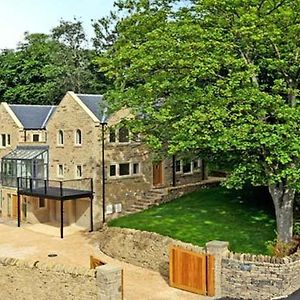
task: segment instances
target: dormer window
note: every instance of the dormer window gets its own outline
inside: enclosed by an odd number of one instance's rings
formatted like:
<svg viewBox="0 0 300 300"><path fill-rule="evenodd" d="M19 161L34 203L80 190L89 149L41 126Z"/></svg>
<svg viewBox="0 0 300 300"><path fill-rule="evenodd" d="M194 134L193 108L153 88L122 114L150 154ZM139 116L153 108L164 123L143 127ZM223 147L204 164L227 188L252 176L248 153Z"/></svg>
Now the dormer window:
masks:
<svg viewBox="0 0 300 300"><path fill-rule="evenodd" d="M57 142L58 145L63 145L64 143L64 134L62 130L60 130L58 131Z"/></svg>
<svg viewBox="0 0 300 300"><path fill-rule="evenodd" d="M80 129L77 129L75 133L75 144L77 145L81 145L82 143L82 133Z"/></svg>
<svg viewBox="0 0 300 300"><path fill-rule="evenodd" d="M121 127L119 130L119 143L128 143L129 141L129 130L125 127Z"/></svg>

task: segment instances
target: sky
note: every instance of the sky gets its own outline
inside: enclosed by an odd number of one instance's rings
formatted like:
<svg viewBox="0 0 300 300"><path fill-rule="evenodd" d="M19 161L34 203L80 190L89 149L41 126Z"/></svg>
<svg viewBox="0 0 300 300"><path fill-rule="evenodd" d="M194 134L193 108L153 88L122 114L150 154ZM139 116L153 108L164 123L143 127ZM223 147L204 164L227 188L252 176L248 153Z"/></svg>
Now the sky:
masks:
<svg viewBox="0 0 300 300"><path fill-rule="evenodd" d="M113 7L114 0L0 0L0 49L15 48L19 42L23 40L24 32L35 33L49 33L50 29L59 25L60 18L71 22L75 17L83 22L88 37L92 37L93 31L91 24L91 19L98 19L109 14L109 12Z"/></svg>

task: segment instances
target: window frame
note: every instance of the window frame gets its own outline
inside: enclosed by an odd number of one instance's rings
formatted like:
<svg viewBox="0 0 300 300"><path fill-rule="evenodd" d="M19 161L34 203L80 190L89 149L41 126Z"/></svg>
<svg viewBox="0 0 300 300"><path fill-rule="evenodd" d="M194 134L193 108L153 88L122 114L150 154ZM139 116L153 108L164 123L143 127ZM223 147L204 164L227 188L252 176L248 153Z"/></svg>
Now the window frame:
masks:
<svg viewBox="0 0 300 300"><path fill-rule="evenodd" d="M75 178L78 179L79 179L83 178L83 166L81 165L76 165L75 168ZM80 175L78 175L78 171L80 168Z"/></svg>
<svg viewBox="0 0 300 300"><path fill-rule="evenodd" d="M64 178L64 164L57 164L57 177L60 178ZM60 170L63 170L62 171L62 174L60 174ZM60 167L61 165L62 168L60 169Z"/></svg>
<svg viewBox="0 0 300 300"><path fill-rule="evenodd" d="M124 126L122 128L121 126L118 130L118 143L123 144L127 144L131 142L130 137L130 132L128 128ZM127 130L127 140L125 141L121 141L120 138L120 131L123 130Z"/></svg>
<svg viewBox="0 0 300 300"><path fill-rule="evenodd" d="M40 134L34 133L32 135L32 142L40 142ZM35 137L38 137L38 140L35 140Z"/></svg>
<svg viewBox="0 0 300 300"><path fill-rule="evenodd" d="M57 146L63 147L64 145L64 131L61 129L59 129L57 133Z"/></svg>
<svg viewBox="0 0 300 300"><path fill-rule="evenodd" d="M1 134L1 142L0 147L2 148L6 148L7 146L7 134Z"/></svg>
<svg viewBox="0 0 300 300"><path fill-rule="evenodd" d="M82 146L82 130L78 128L78 129L75 130L74 135L74 144L77 146Z"/></svg>

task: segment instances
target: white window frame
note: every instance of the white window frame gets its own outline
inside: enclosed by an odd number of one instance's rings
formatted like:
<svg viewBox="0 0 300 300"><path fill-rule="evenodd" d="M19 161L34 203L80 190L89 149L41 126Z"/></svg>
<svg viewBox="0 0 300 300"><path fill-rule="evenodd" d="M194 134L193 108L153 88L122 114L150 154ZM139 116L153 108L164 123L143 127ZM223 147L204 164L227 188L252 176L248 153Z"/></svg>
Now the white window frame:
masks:
<svg viewBox="0 0 300 300"><path fill-rule="evenodd" d="M137 177L142 175L142 166L141 162L133 161L123 161L119 162L110 162L109 165L108 173L108 177L113 179L114 178L118 178L118 179L122 178L126 178ZM129 174L127 175L120 175L120 165L122 164L129 164ZM116 170L116 175L110 175L110 168L111 166L115 166ZM135 174L133 172L133 166L134 164L138 164L138 166L139 172Z"/></svg>
<svg viewBox="0 0 300 300"><path fill-rule="evenodd" d="M57 164L57 177L60 178L64 178L64 164ZM60 174L60 166L62 166L62 174Z"/></svg>
<svg viewBox="0 0 300 300"><path fill-rule="evenodd" d="M76 165L75 168L75 178L79 179L83 178L83 166L81 165ZM80 173L81 173L79 177L78 175L78 171L80 167Z"/></svg>
<svg viewBox="0 0 300 300"><path fill-rule="evenodd" d="M82 146L82 140L83 142L82 135L82 130L79 128L75 130L74 135L74 144L77 146ZM80 132L80 143L78 142L79 140L78 136L78 132Z"/></svg>
<svg viewBox="0 0 300 300"><path fill-rule="evenodd" d="M64 145L65 140L64 139L64 131L61 129L59 129L57 133L57 146L63 147ZM62 138L62 144L61 141L61 136ZM61 134L62 132L62 136Z"/></svg>
<svg viewBox="0 0 300 300"><path fill-rule="evenodd" d="M2 148L6 148L8 146L7 143L7 134L1 134L0 137L1 141L0 142L0 147Z"/></svg>
<svg viewBox="0 0 300 300"><path fill-rule="evenodd" d="M126 127L120 127L122 128L118 128L117 133L118 131L117 138L118 143L124 145L125 143L125 145L130 143L131 142L130 135L130 130ZM126 129L128 132L128 141L122 142L124 141L120 141L120 129Z"/></svg>

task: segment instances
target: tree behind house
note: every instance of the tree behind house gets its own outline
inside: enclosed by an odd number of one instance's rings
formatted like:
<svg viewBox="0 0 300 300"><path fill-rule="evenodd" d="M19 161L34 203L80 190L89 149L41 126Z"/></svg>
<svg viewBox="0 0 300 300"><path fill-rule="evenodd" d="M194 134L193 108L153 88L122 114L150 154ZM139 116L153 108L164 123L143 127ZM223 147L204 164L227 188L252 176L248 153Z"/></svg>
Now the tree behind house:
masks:
<svg viewBox="0 0 300 300"><path fill-rule="evenodd" d="M272 198L276 212L278 240L285 242L291 241L293 230L293 206L295 191L299 189L300 169L300 117L299 102L300 50L300 0L272 1L238 1L228 0L220 1L206 0L185 1L183 6L176 6L174 1L136 1L119 1L120 12L124 17L117 25L118 33L116 41L98 61L102 71L114 81L115 87L108 95L111 100L115 100L116 107L128 106L141 117L136 120L136 126L147 134L152 145L158 148L166 148L170 154L180 152L196 150L209 156L215 156L231 165L232 172L226 186L239 188L247 182L256 185L267 185Z"/></svg>

